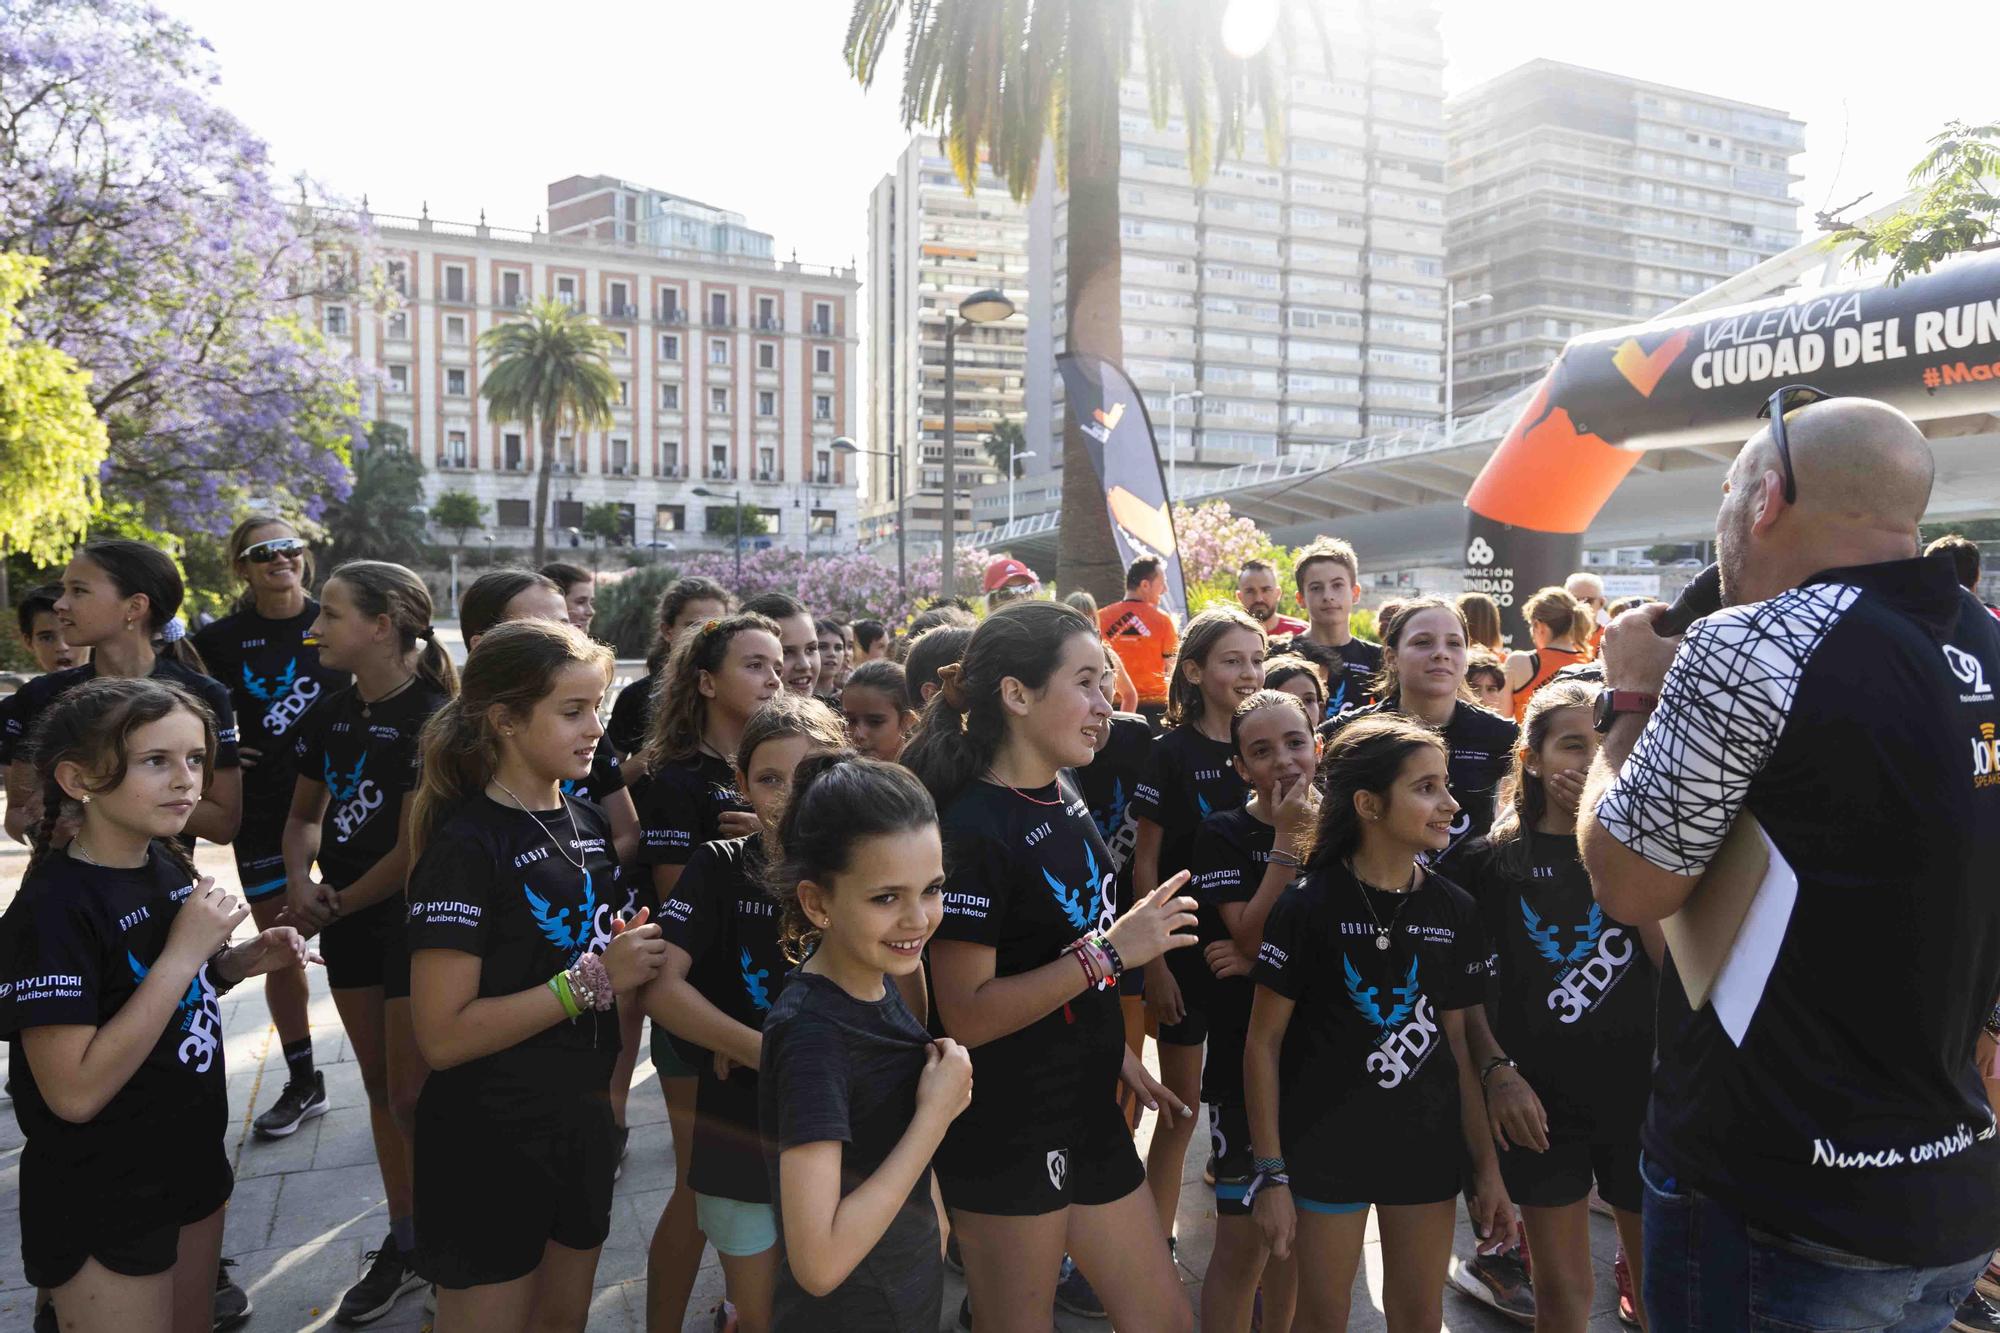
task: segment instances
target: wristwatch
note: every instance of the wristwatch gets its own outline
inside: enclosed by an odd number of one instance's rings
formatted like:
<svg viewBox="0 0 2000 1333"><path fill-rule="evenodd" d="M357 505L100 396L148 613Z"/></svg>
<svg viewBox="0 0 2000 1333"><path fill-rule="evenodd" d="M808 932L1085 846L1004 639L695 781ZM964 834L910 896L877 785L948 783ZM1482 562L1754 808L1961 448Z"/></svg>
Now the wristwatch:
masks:
<svg viewBox="0 0 2000 1333"><path fill-rule="evenodd" d="M1658 702L1658 696L1650 693L1604 689L1597 695L1593 717L1594 728L1599 734L1608 733L1619 715L1636 713L1641 714L1652 712Z"/></svg>

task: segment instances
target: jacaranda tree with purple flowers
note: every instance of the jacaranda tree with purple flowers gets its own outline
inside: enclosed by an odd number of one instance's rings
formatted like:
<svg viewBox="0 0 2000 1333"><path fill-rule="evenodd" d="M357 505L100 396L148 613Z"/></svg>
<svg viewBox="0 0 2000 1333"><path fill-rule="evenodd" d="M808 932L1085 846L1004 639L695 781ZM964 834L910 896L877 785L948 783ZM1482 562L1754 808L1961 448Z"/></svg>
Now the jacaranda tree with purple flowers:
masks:
<svg viewBox="0 0 2000 1333"><path fill-rule="evenodd" d="M91 374L91 402L108 429L110 450L101 472L106 500L138 512L153 527L182 533L226 531L244 497L263 496L311 518L348 488L348 445L360 431L355 370L303 321L299 295L328 280L319 250L353 245L352 237L320 237L304 211L288 207L273 186L266 146L208 96L216 77L207 47L185 24L134 0L9 0L0 6L0 249L46 260L43 283L19 309L18 333L65 352Z"/></svg>

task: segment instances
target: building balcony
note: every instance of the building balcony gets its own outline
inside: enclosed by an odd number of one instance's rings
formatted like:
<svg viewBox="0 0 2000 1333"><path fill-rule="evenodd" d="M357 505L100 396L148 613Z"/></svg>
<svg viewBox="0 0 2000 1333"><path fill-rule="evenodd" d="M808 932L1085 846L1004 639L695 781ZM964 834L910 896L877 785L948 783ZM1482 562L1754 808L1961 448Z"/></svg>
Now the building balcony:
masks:
<svg viewBox="0 0 2000 1333"><path fill-rule="evenodd" d="M822 321L813 321L807 325L806 331L810 336L825 337L841 336L836 325L830 322Z"/></svg>
<svg viewBox="0 0 2000 1333"><path fill-rule="evenodd" d="M782 478L778 469L773 468L757 468L752 475L752 481L763 484L774 484L780 482Z"/></svg>
<svg viewBox="0 0 2000 1333"><path fill-rule="evenodd" d="M711 461L704 470L703 477L707 480L735 480L735 469L727 464L719 464Z"/></svg>
<svg viewBox="0 0 2000 1333"><path fill-rule="evenodd" d="M627 322L637 321L639 317L639 311L637 307L624 303L606 303L603 318Z"/></svg>
<svg viewBox="0 0 2000 1333"><path fill-rule="evenodd" d="M783 319L774 316L758 316L752 326L756 332L781 332L785 329Z"/></svg>
<svg viewBox="0 0 2000 1333"><path fill-rule="evenodd" d="M678 326L685 326L688 322L687 312L684 308L677 306L665 306L658 308L655 317L655 322L663 325Z"/></svg>

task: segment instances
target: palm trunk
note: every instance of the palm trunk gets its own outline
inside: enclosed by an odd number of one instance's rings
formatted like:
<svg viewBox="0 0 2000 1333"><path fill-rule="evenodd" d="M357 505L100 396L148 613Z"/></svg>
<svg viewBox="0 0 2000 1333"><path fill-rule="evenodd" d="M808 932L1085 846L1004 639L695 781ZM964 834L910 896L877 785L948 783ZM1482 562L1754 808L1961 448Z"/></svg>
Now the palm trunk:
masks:
<svg viewBox="0 0 2000 1333"><path fill-rule="evenodd" d="M1069 66L1071 70L1067 152L1068 180L1066 351L1096 355L1122 365L1120 214L1118 196L1120 149L1117 81L1095 73L1120 67L1103 20L1086 5L1071 10ZM1086 590L1105 605L1123 596L1123 574L1103 491L1090 460L1087 438L1066 413L1063 441L1064 478L1057 583L1063 591Z"/></svg>
<svg viewBox="0 0 2000 1333"><path fill-rule="evenodd" d="M546 561L549 499L556 438L556 423L553 414L545 414L541 425L540 438L541 454L538 467L534 511L535 525L531 568L539 569Z"/></svg>

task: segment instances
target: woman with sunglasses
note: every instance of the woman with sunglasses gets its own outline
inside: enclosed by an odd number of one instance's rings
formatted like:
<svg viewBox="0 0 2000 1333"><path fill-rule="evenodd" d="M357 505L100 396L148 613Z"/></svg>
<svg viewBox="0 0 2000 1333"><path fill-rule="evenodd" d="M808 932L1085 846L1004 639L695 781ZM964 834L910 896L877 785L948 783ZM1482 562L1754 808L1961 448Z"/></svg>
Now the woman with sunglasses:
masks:
<svg viewBox="0 0 2000 1333"><path fill-rule="evenodd" d="M233 847L243 893L259 930L272 928L286 903L282 835L294 785L294 730L320 699L350 682L347 673L324 668L309 633L320 608L308 592L314 574L309 545L287 521L267 513L238 522L228 540L230 567L244 585L234 612L204 627L192 639L209 673L228 690L240 730L239 754L245 774L242 823ZM265 997L287 1066L286 1084L274 1104L252 1122L260 1138L285 1138L329 1108L323 1074L315 1070L307 1012L305 972L294 967L265 975Z"/></svg>

